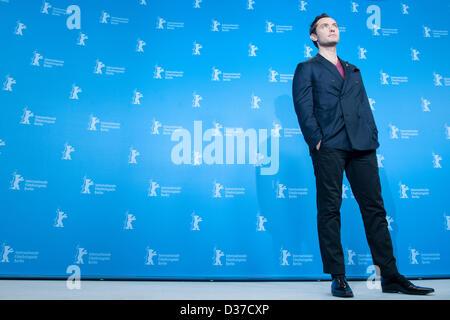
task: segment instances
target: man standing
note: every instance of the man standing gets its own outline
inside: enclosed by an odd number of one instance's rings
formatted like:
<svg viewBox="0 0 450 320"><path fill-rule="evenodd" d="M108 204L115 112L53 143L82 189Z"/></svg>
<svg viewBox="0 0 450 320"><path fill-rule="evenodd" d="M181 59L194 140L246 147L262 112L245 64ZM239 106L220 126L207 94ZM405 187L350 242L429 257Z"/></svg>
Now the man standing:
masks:
<svg viewBox="0 0 450 320"><path fill-rule="evenodd" d="M374 264L380 268L382 292L400 292L410 294L425 294L434 292L434 289L418 287L399 274L396 265L383 202L375 148L379 147L377 130L359 69L355 66L339 58L336 52L336 46L339 41L339 30L336 21L327 15L323 14L316 17L310 28L310 38L320 52L314 57L297 65L293 82L293 97L295 109L304 138L308 145L313 164L316 182L317 200L317 219L320 248L324 272L332 275L332 283L331 290L333 295L343 297L353 297L353 293L345 277L345 267L340 235L340 208L342 200L342 190L343 172L345 172L361 211L367 238Z"/></svg>

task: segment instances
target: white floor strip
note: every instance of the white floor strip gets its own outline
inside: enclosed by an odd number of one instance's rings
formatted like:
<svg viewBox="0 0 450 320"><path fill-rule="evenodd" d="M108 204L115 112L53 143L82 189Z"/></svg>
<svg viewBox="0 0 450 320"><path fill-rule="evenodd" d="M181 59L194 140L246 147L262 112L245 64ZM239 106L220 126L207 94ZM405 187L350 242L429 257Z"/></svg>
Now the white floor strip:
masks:
<svg viewBox="0 0 450 320"><path fill-rule="evenodd" d="M68 289L65 280L0 280L0 300L9 299L13 300L28 299L52 299L63 300L78 299L139 300L143 299L150 300L294 300L315 300L340 299L332 296L330 292L331 281L299 281L265 282L216 282L186 281L81 281L81 289ZM411 280L415 285L435 288L435 293L427 296L415 296L400 294L392 294L382 293L380 289L369 289L365 281L348 281L355 295L354 299L362 299L366 300L429 299L450 300L450 279L441 279L437 280Z"/></svg>

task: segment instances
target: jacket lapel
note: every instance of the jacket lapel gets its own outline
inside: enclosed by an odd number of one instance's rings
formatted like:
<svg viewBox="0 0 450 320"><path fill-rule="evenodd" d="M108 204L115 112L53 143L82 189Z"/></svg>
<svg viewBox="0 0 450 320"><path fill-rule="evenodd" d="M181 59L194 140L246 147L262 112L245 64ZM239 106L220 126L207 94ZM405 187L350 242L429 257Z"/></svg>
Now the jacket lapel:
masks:
<svg viewBox="0 0 450 320"><path fill-rule="evenodd" d="M344 73L345 77L344 82L341 89L341 92L344 93L347 85L348 85L350 76L351 74L350 66L349 64L338 57L342 66L344 70ZM338 69L335 66L336 70Z"/></svg>
<svg viewBox="0 0 450 320"><path fill-rule="evenodd" d="M344 91L345 87L345 86L350 75L349 67L348 63L347 63L338 57L342 66L344 70L344 73L345 77L343 80L336 66L320 54L318 52L316 56L317 60L329 70L333 76L334 82L335 82L338 89L342 92Z"/></svg>
<svg viewBox="0 0 450 320"><path fill-rule="evenodd" d="M336 66L318 53L315 58L326 67L331 73L333 77L332 81L336 84L336 88L340 91L340 95L344 95L346 90L350 83L350 77L354 71L359 71L358 67L352 68L350 64L342 59L338 58L344 70L344 78L343 80ZM358 107L358 117L360 116L360 112Z"/></svg>

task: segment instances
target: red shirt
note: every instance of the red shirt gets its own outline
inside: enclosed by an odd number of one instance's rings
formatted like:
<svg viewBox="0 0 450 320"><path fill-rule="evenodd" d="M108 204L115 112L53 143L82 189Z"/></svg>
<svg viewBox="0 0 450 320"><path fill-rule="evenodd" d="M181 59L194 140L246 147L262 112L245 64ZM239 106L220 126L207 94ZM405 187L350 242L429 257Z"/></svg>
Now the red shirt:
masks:
<svg viewBox="0 0 450 320"><path fill-rule="evenodd" d="M337 68L343 79L345 78L345 75L344 70L341 64L339 58L337 61L337 64L335 65Z"/></svg>

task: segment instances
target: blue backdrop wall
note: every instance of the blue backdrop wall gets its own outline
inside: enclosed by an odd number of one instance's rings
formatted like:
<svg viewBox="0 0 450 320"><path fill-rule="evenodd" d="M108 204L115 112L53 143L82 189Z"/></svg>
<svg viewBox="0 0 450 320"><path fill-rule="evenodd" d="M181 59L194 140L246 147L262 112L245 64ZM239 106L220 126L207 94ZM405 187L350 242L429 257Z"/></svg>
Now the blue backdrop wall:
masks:
<svg viewBox="0 0 450 320"><path fill-rule="evenodd" d="M85 278L198 279L324 279L317 237L315 187L312 163L295 115L291 93L293 74L297 64L318 53L309 37L309 26L316 15L326 12L338 22L341 35L337 56L360 68L379 132L380 147L377 154L388 223L400 272L408 276L439 277L450 276L449 144L450 134L449 1L324 1L214 0L46 1L0 0L1 63L0 118L0 277L67 277L75 268ZM347 179L343 178L342 241L348 276L367 277L374 272L359 210Z"/></svg>

